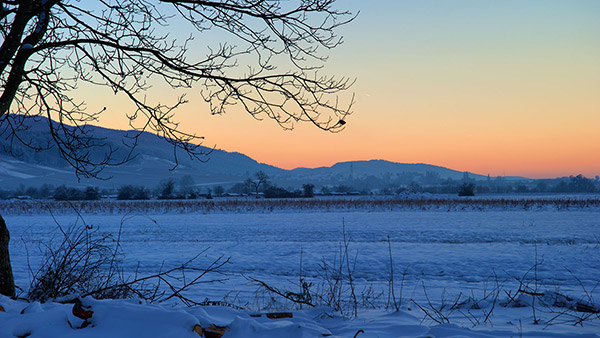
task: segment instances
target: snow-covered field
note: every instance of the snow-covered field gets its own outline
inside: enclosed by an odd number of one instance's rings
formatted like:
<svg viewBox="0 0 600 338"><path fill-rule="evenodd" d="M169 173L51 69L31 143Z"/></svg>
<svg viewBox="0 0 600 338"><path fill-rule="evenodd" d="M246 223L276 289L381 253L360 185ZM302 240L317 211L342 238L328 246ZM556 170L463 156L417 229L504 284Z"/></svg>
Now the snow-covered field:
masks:
<svg viewBox="0 0 600 338"><path fill-rule="evenodd" d="M578 302L596 311L600 278L600 209L554 210L550 208L541 210L415 211L303 211L228 213L160 213L128 216L106 213L82 215L86 223L102 231L117 234L122 223L121 243L125 256L125 270L143 275L157 272L160 267L175 266L207 248L199 263L208 264L220 256L230 257L230 263L221 269L227 279L220 283L201 284L188 292L187 297L199 300L225 301L246 310L219 307L171 308L171 303L153 306L114 301L86 301L100 313L115 313L131 319L132 328L119 321L92 317L93 327L77 330L56 328L45 333L39 328L30 337L87 336L138 336L130 330L142 330L139 336L171 337L178 330L187 330L191 338L194 323L228 326L224 337L320 337L326 334L350 338L361 328L361 337L600 337L600 321L598 314L576 311ZM339 262L341 243L347 240L359 315L356 319L345 318L325 307L297 310L294 305L248 281L256 278L282 290L298 291L299 276L312 283L311 291L316 295L327 285L323 264L332 266ZM61 235L50 214L3 214L11 233L11 256L16 283L26 290L30 279L29 265L34 269L43 260L37 246ZM18 336L14 331L31 323L18 313L28 304L0 298L0 303L8 312L0 314L0 337ZM67 316L71 305L49 303L32 309L30 317L41 316L43 323ZM294 318L275 319L248 316L253 311L293 311ZM394 277L394 292L400 312L390 310L390 247ZM78 220L75 214L56 215L57 223L67 226ZM352 300L346 299L344 314L352 318ZM520 287L539 296L522 293L513 299ZM150 319L154 329L137 325ZM151 319L163 316L180 319L163 321ZM350 296L347 279L344 294ZM568 296L570 300L559 302L561 296ZM586 320L574 326L581 317Z"/></svg>

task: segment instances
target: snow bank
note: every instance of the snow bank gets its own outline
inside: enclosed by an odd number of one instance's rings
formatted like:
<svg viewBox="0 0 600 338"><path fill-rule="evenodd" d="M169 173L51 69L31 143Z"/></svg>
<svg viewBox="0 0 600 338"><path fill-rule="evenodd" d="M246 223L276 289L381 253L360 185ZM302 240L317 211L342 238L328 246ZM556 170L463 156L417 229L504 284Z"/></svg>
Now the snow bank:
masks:
<svg viewBox="0 0 600 338"><path fill-rule="evenodd" d="M145 304L129 300L96 300L89 298L83 299L82 304L93 312L88 324L73 315L73 304L47 303L43 304L12 300L0 295L0 323L0 338L21 337L40 338L44 337L113 338L139 337L150 338L177 338L220 337L220 334L208 334L195 328L223 327L222 338L278 338L343 337L371 338L380 337L450 337L477 338L516 337L597 338L600 327L596 324L579 327L560 325L547 326L530 324L527 317L512 322L508 313L515 315L515 311L499 311L495 315L497 324L472 328L454 324L426 324L417 314L405 309L397 312L362 311L357 319L349 320L336 316L326 309L314 309L294 312L283 318L273 319L263 314L251 313L220 306L184 308Z"/></svg>

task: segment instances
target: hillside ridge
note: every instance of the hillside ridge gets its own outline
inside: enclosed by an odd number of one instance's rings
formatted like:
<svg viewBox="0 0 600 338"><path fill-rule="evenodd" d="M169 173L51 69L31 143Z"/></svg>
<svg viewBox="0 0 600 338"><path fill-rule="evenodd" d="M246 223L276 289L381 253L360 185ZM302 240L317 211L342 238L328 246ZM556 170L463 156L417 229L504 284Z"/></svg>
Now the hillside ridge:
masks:
<svg viewBox="0 0 600 338"><path fill-rule="evenodd" d="M472 179L483 179L487 176L463 172L436 165L420 163L401 163L378 159L339 162L329 167L283 169L265 163L261 163L242 153L204 147L201 148L210 154L202 161L193 159L181 150L176 150L177 162L175 162L173 146L157 135L147 132L143 132L133 153L135 158L123 165L105 168L101 174L104 180L77 178L64 159L61 159L55 145L48 150L38 152L8 138L6 118L0 124L0 183L5 189L22 185L35 186L45 183L56 185L91 185L110 188L114 188L124 184L133 184L154 187L162 180L170 178L177 179L187 175L192 176L196 185L232 185L254 175L257 171L263 171L270 177L272 182L283 185L297 185L309 182L317 185L334 184L342 184L349 181L417 175L439 180L450 179L461 179L466 175ZM95 137L101 138L106 148L118 149L115 155L123 156L124 151L129 151L125 144L134 131L113 129L92 125L85 125ZM27 140L35 144L52 144L52 140L46 130L49 124L47 118L35 117L22 122L27 126Z"/></svg>

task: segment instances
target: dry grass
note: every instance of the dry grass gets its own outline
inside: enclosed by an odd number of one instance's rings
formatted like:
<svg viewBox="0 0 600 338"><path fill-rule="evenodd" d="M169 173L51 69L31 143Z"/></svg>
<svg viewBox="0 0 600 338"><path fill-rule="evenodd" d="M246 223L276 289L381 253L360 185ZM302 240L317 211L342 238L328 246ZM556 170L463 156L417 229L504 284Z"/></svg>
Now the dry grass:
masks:
<svg viewBox="0 0 600 338"><path fill-rule="evenodd" d="M419 199L393 198L358 198L354 199L342 198L284 199L229 198L209 200L159 200L125 201L108 200L92 201L0 201L0 214L43 214L51 210L55 213L72 213L74 209L86 214L104 213L113 214L122 214L134 212L141 213L154 213L158 212L171 213L236 213L257 212L262 213L288 211L349 211L353 210L376 211L430 211L454 211L469 210L474 211L497 210L578 210L600 208L600 197L584 198L567 198L546 199L540 198L500 198L478 199L440 198Z"/></svg>

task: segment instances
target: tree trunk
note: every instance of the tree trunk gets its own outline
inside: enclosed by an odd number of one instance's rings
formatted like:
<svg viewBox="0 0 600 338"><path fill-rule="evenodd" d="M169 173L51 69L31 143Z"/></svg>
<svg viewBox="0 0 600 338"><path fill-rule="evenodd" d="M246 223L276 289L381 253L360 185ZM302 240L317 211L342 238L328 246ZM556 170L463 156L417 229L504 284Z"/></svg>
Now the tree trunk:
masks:
<svg viewBox="0 0 600 338"><path fill-rule="evenodd" d="M9 241L10 239L9 232L6 226L5 222L0 215L0 294L11 297L15 297L15 288L12 270L9 253Z"/></svg>

